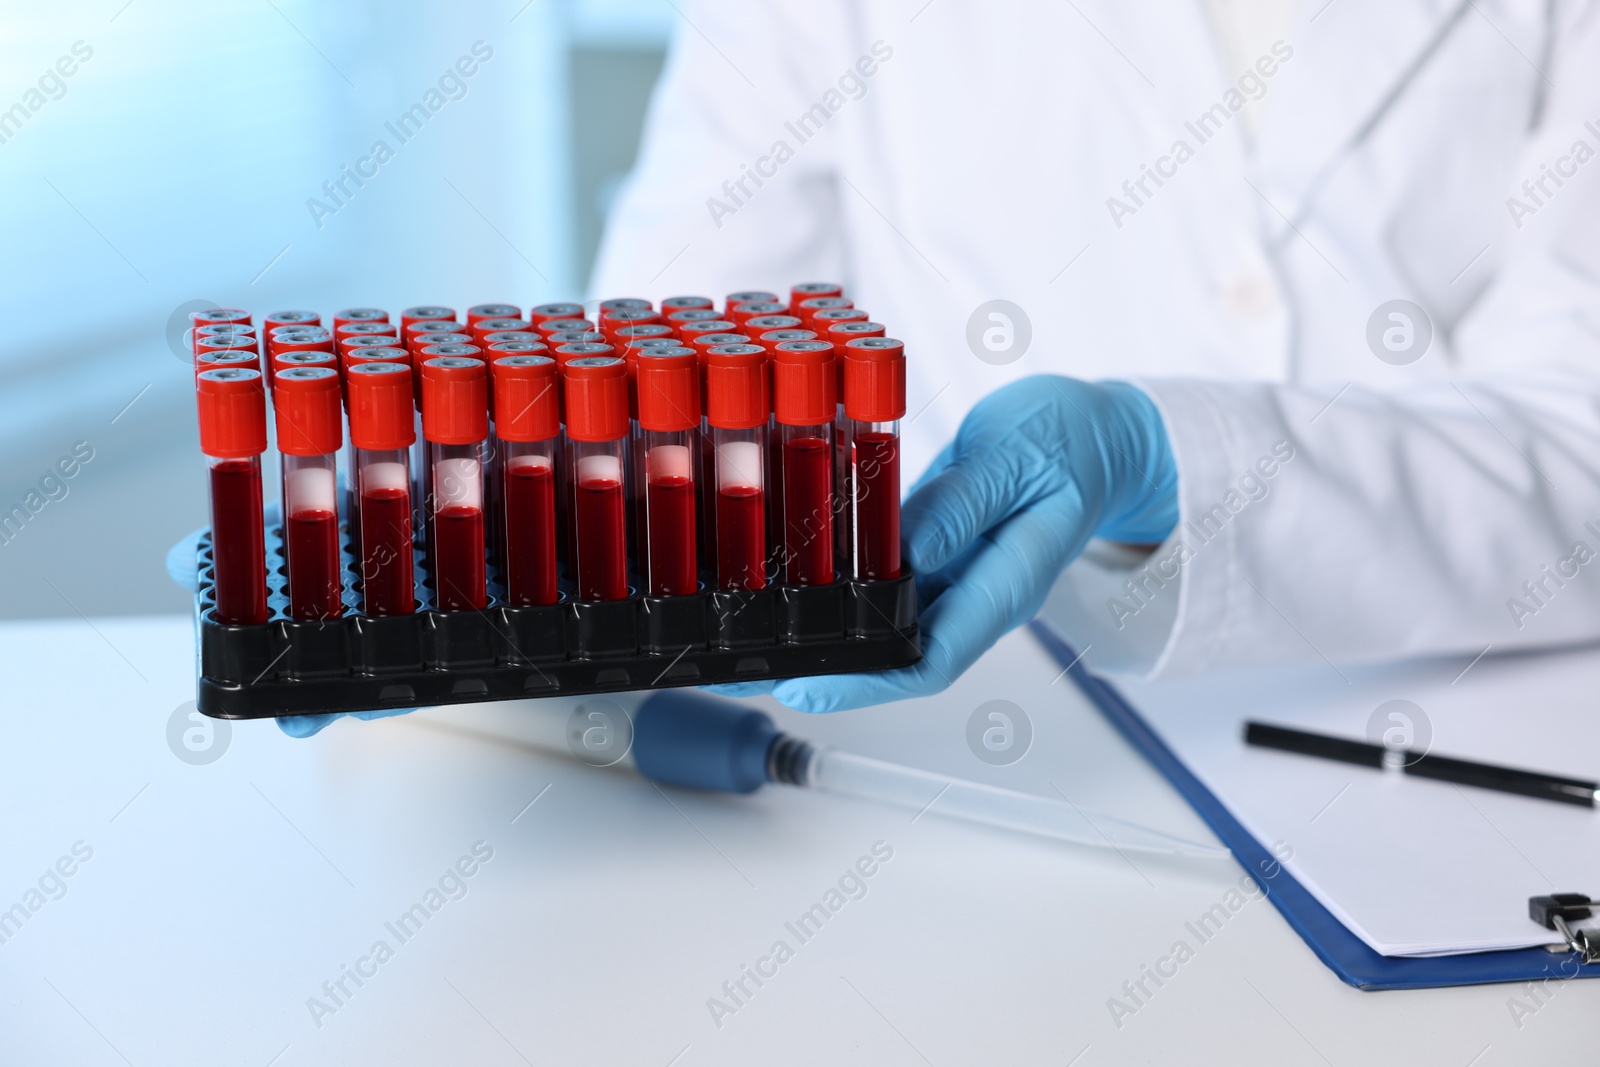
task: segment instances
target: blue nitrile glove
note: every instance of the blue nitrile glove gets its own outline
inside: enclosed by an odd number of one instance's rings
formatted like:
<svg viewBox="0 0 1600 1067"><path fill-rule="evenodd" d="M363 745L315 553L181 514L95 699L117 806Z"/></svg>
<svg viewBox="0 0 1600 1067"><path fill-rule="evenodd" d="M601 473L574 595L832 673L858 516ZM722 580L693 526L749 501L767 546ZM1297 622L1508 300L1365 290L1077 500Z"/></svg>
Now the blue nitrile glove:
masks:
<svg viewBox="0 0 1600 1067"><path fill-rule="evenodd" d="M1092 537L1136 544L1161 543L1175 528L1179 515L1177 467L1156 405L1140 390L1123 382L1091 383L1058 376L1035 376L1007 385L981 400L966 417L954 441L933 462L902 505L904 556L917 573L923 658L917 665L896 670L716 686L713 690L736 697L769 692L782 703L804 712L830 712L930 694L943 690L1001 636L1035 616L1055 580Z"/></svg>
<svg viewBox="0 0 1600 1067"><path fill-rule="evenodd" d="M166 558L166 565L169 575L177 584L193 593L198 587L197 552L199 539L205 531L201 529L192 532L170 548ZM402 708L349 713L335 713L277 718L277 722L284 733L297 738L309 737L340 717L349 714L356 718L369 720L401 714L414 709ZM264 506L264 520L269 527L281 521L280 506L276 501Z"/></svg>

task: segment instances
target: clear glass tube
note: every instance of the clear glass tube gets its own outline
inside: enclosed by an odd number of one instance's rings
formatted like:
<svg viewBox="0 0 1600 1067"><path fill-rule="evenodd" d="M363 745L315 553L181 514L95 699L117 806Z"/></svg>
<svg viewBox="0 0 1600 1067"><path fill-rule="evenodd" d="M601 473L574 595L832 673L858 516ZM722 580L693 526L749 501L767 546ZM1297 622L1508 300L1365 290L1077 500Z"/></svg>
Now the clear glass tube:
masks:
<svg viewBox="0 0 1600 1067"><path fill-rule="evenodd" d="M765 426L745 429L714 428L712 432L715 492L712 507L715 534L717 587L722 590L739 591L761 589L767 585L767 545L765 483Z"/></svg>
<svg viewBox="0 0 1600 1067"><path fill-rule="evenodd" d="M950 777L821 746L812 753L805 776L805 784L819 789L890 803L908 808L1103 849L1121 849L1161 854L1204 856L1225 859L1231 855L1226 849L1187 840L1053 798L1022 793Z"/></svg>
<svg viewBox="0 0 1600 1067"><path fill-rule="evenodd" d="M430 508L431 526L429 545L438 607L442 610L483 609L486 605L486 554L482 442L467 444L428 443L432 476Z"/></svg>
<svg viewBox="0 0 1600 1067"><path fill-rule="evenodd" d="M603 442L567 441L573 522L572 548L580 600L614 600L628 597L624 456L626 438Z"/></svg>
<svg viewBox="0 0 1600 1067"><path fill-rule="evenodd" d="M268 618L261 462L259 455L243 458L223 458L207 456L212 538L212 564L217 620L225 624L264 624Z"/></svg>
<svg viewBox="0 0 1600 1067"><path fill-rule="evenodd" d="M557 572L556 439L533 442L502 441L502 498L504 521L504 576L509 603L519 606L551 604L558 600Z"/></svg>
<svg viewBox="0 0 1600 1067"><path fill-rule="evenodd" d="M297 620L334 620L342 615L342 579L340 567L338 518L339 500L335 453L304 456L284 453L281 457L284 539L290 599L290 615Z"/></svg>
<svg viewBox="0 0 1600 1067"><path fill-rule="evenodd" d="M880 580L898 577L901 571L900 540L900 440L898 421L872 422L850 420L847 425L850 436L849 512L852 577L858 580Z"/></svg>
<svg viewBox="0 0 1600 1067"><path fill-rule="evenodd" d="M354 478L359 490L360 538L359 542L364 612L372 616L408 614L415 610L412 491L409 449L367 450L355 449L356 472Z"/></svg>
<svg viewBox="0 0 1600 1067"><path fill-rule="evenodd" d="M783 553L786 583L793 585L829 584L834 581L833 489L832 423L827 422L808 426L780 425L783 507Z"/></svg>
<svg viewBox="0 0 1600 1067"><path fill-rule="evenodd" d="M697 464L698 436L694 431L645 431L641 431L640 442L645 485L642 500L644 512L645 541L639 550L647 586L652 596L685 596L697 592L696 483L694 471Z"/></svg>

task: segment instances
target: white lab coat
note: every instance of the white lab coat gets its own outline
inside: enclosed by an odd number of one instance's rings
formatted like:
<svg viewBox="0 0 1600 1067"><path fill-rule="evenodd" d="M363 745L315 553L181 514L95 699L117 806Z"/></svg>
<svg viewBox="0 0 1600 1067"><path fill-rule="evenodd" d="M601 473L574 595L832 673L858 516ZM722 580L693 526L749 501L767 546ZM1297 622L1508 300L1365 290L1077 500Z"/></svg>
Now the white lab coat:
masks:
<svg viewBox="0 0 1600 1067"><path fill-rule="evenodd" d="M1141 5L1095 0L1058 5L1029 0L767 0L760 3L689 2L650 116L638 166L616 203L593 284L596 296L724 292L835 279L908 347L907 463L920 471L979 397L1011 379L1040 372L1137 380L1161 407L1180 470L1182 522L1152 560L1085 559L1069 569L1047 608L1101 667L1169 675L1283 661L1349 661L1547 645L1600 638L1600 516L1600 161L1572 148L1600 154L1600 10L1588 0L1312 0L1268 62L1260 133L1252 150L1240 119L1221 117L1242 72L1224 69L1200 0ZM1368 318L1396 297L1424 306L1434 323L1431 349L1410 366L1382 362L1367 345ZM966 340L969 314L993 297L1019 304L1032 324L1032 344L1017 362L998 367L975 357ZM793 124L819 102L829 119L803 143ZM859 99L844 72L877 53ZM1568 176L1529 195L1544 163ZM1189 124L1220 103L1203 142ZM1133 189L1148 165L1170 176ZM756 166L772 176L730 186Z"/></svg>

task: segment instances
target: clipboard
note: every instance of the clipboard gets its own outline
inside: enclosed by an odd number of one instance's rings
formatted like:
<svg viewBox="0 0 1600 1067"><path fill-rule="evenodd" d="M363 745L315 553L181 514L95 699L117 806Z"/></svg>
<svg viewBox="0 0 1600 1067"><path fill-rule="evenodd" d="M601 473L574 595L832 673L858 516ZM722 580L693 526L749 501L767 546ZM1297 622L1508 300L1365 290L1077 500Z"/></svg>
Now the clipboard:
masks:
<svg viewBox="0 0 1600 1067"><path fill-rule="evenodd" d="M1536 980L1600 977L1600 963L1582 963L1577 953L1537 947L1429 957L1397 957L1380 955L1348 929L1288 872L1260 841L1256 840L1176 755L1112 685L1089 672L1072 648L1041 620L1032 621L1029 629L1101 714L1173 785L1249 873L1261 883L1269 900L1318 958L1345 983L1363 990L1415 989ZM1561 938L1552 933L1552 944Z"/></svg>

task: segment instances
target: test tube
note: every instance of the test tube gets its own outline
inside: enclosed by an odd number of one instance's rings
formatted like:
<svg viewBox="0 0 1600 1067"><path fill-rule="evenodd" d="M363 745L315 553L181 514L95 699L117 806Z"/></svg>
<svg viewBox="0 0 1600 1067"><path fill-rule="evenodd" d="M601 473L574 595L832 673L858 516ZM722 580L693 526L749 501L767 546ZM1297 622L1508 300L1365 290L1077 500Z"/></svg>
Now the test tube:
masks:
<svg viewBox="0 0 1600 1067"><path fill-rule="evenodd" d="M195 348L201 343L223 341L233 341L254 343L258 340L254 328L248 324L230 323L223 323L199 327L195 332Z"/></svg>
<svg viewBox="0 0 1600 1067"><path fill-rule="evenodd" d="M780 301L777 294L769 291L753 290L732 292L725 297L724 307L725 313L740 304L761 302L766 303L776 303Z"/></svg>
<svg viewBox="0 0 1600 1067"><path fill-rule="evenodd" d="M535 332L546 338L555 333L571 331L591 331L598 332L594 324L585 318L579 317L535 321L534 326Z"/></svg>
<svg viewBox="0 0 1600 1067"><path fill-rule="evenodd" d="M420 320L402 328L402 344L415 355L419 350L432 342L426 339L426 335L437 333L447 333L452 334L460 332L460 324L451 319L440 320Z"/></svg>
<svg viewBox="0 0 1600 1067"><path fill-rule="evenodd" d="M754 341L770 353L780 344L791 341L808 341L817 339L817 334L811 330L801 329L778 329L763 332L755 336Z"/></svg>
<svg viewBox="0 0 1600 1067"><path fill-rule="evenodd" d="M827 282L811 282L797 284L791 287L789 305L792 308L798 307L802 302L808 299L828 297L839 297L843 295L843 287L837 283Z"/></svg>
<svg viewBox="0 0 1600 1067"><path fill-rule="evenodd" d="M662 300L660 306L662 315L667 316L679 311L688 310L713 309L713 302L709 297L689 295L668 297Z"/></svg>
<svg viewBox="0 0 1600 1067"><path fill-rule="evenodd" d="M845 413L845 356L844 347L849 340L859 337L881 337L886 334L883 325L867 321L867 312L856 309L824 309L813 313L812 322L822 330L822 338L834 345L838 402L835 425L835 507L847 507L852 495L850 488L851 467L850 450L850 425ZM853 551L852 532L850 522L838 522L835 526L836 553L840 558L849 559Z"/></svg>
<svg viewBox="0 0 1600 1067"><path fill-rule="evenodd" d="M756 316L746 321L743 326L743 332L753 337L758 336L762 333L777 330L802 328L800 318L784 313L778 314Z"/></svg>
<svg viewBox="0 0 1600 1067"><path fill-rule="evenodd" d="M195 370L197 375L202 371L220 367L231 367L237 369L261 370L259 357L253 351L243 348L230 348L207 352L203 352L195 356Z"/></svg>
<svg viewBox="0 0 1600 1067"><path fill-rule="evenodd" d="M350 439L354 448L354 481L359 490L359 570L362 586L362 611L371 616L411 614L415 607L412 493L410 449L416 438L413 414L413 375L411 367L401 362L370 362L353 365L348 373Z"/></svg>
<svg viewBox="0 0 1600 1067"><path fill-rule="evenodd" d="M556 448L560 428L558 402L558 365L551 356L535 353L502 355L491 364L494 383L495 428L503 451L501 479L504 551L504 579L509 603L516 606L554 604L559 598L557 585Z"/></svg>
<svg viewBox="0 0 1600 1067"><path fill-rule="evenodd" d="M819 310L853 309L852 300L841 296L810 298L802 301L794 307L792 313L801 319L804 329L818 329L813 323L813 315Z"/></svg>
<svg viewBox="0 0 1600 1067"><path fill-rule="evenodd" d="M311 350L282 351L272 358L273 373L276 374L293 367L304 366L324 367L333 370L337 373L337 358L330 352Z"/></svg>
<svg viewBox="0 0 1600 1067"><path fill-rule="evenodd" d="M262 317L261 333L269 337L274 329L287 326L294 327L321 327L321 316L318 312L306 310L285 310L268 313Z"/></svg>
<svg viewBox="0 0 1600 1067"><path fill-rule="evenodd" d="M342 442L339 374L330 367L303 366L287 368L277 378L274 395L278 447L281 454L282 483L281 494L291 617L303 621L334 620L342 615L342 587L339 545L336 458Z"/></svg>
<svg viewBox="0 0 1600 1067"><path fill-rule="evenodd" d="M860 337L845 343L845 409L851 444L850 509L852 577L858 580L876 580L898 577L901 570L900 541L900 456L899 421L906 411L906 365L903 342L885 337Z"/></svg>
<svg viewBox="0 0 1600 1067"><path fill-rule="evenodd" d="M363 321L347 323L336 327L333 331L337 352L342 356L357 337L379 337L388 338L391 344L399 345L399 330L394 326L386 322Z"/></svg>
<svg viewBox="0 0 1600 1067"><path fill-rule="evenodd" d="M708 307L686 309L669 313L666 318L666 323L680 339L684 339L684 328L691 323L706 321L726 321L719 312Z"/></svg>
<svg viewBox="0 0 1600 1067"><path fill-rule="evenodd" d="M192 352L195 346L197 332L203 327L221 324L238 324L249 325L251 316L247 310L235 308L222 308L218 307L192 312L189 316L190 326L185 339Z"/></svg>
<svg viewBox="0 0 1600 1067"><path fill-rule="evenodd" d="M780 437L781 459L783 557L786 583L793 585L829 584L834 580L833 483L832 431L836 410L836 376L831 343L804 339L780 343L772 352L774 411Z"/></svg>
<svg viewBox="0 0 1600 1067"><path fill-rule="evenodd" d="M208 466L215 618L224 625L264 624L268 618L261 464L260 457L267 447L264 385L259 371L236 367L219 367L200 372L196 379L200 445Z"/></svg>
<svg viewBox="0 0 1600 1067"><path fill-rule="evenodd" d="M648 325L661 323L661 316L652 309L647 306L642 308L612 308L601 311L598 327L610 343L616 343L616 331L628 327Z"/></svg>
<svg viewBox="0 0 1600 1067"><path fill-rule="evenodd" d="M628 433L627 379L624 361L613 356L581 356L564 362L563 383L568 463L575 526L572 546L580 598L584 600L613 600L627 598L624 452Z"/></svg>
<svg viewBox="0 0 1600 1067"><path fill-rule="evenodd" d="M482 460L488 435L487 370L482 360L458 355L436 355L423 362L423 421L431 471L428 504L430 526L429 547L437 608L447 611L485 608L486 604L486 551Z"/></svg>
<svg viewBox="0 0 1600 1067"><path fill-rule="evenodd" d="M363 307L342 309L333 314L333 331L336 335L339 326L354 322L366 322L389 323L389 313L381 308Z"/></svg>
<svg viewBox="0 0 1600 1067"><path fill-rule="evenodd" d="M718 589L736 591L760 589L766 587L767 535L765 485L767 429L770 413L769 362L766 352L758 345L745 343L716 347L706 355L705 374L709 378L707 419L713 446L712 480L715 487L713 510L716 580Z"/></svg>
<svg viewBox="0 0 1600 1067"><path fill-rule="evenodd" d="M533 306L529 312L529 320L536 330L541 323L556 320L582 319L586 312L581 304L569 302L558 303L549 303Z"/></svg>
<svg viewBox="0 0 1600 1067"><path fill-rule="evenodd" d="M753 318L786 315L788 309L786 304L774 301L743 302L730 308L726 317L735 323L737 328L744 329L749 320Z"/></svg>
<svg viewBox="0 0 1600 1067"><path fill-rule="evenodd" d="M274 328L267 336L265 356L270 359L290 351L318 351L334 353L334 345L331 332L319 326L287 326Z"/></svg>
<svg viewBox="0 0 1600 1067"><path fill-rule="evenodd" d="M517 306L505 303L493 303L476 305L469 307L466 314L466 322L469 332L476 325L485 320L500 319L520 320L521 312Z"/></svg>
<svg viewBox="0 0 1600 1067"><path fill-rule="evenodd" d="M481 341L474 342L487 350L500 343L535 343L544 346L544 341L537 333L530 330L516 330L512 331L497 331L483 335Z"/></svg>
<svg viewBox="0 0 1600 1067"><path fill-rule="evenodd" d="M481 318L471 323L462 331L469 335L471 343L484 347L487 335L498 332L532 332L531 323L514 316L498 316L490 318ZM492 307L503 308L507 305L480 305L480 307Z"/></svg>
<svg viewBox="0 0 1600 1067"><path fill-rule="evenodd" d="M636 360L639 425L639 461L635 466L644 479L643 512L644 543L639 552L647 586L652 596L685 596L697 592L696 477L701 411L696 353L682 348L656 348L640 349Z"/></svg>

